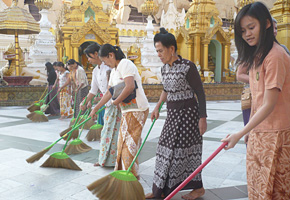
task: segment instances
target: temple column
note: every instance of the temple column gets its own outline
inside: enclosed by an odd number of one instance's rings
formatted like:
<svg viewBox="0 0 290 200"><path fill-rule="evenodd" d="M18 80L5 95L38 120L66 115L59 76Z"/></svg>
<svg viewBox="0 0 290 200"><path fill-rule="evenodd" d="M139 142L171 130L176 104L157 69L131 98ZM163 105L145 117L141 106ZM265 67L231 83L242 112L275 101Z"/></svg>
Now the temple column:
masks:
<svg viewBox="0 0 290 200"><path fill-rule="evenodd" d="M61 61L63 56L63 44L59 43L56 44L57 52L57 61Z"/></svg>
<svg viewBox="0 0 290 200"><path fill-rule="evenodd" d="M230 77L229 63L230 61L230 44L232 43L228 42L224 42L226 43L223 43L224 49L224 58L223 75L223 80L226 82L232 82L234 77Z"/></svg>
<svg viewBox="0 0 290 200"><path fill-rule="evenodd" d="M194 35L194 53L193 51L194 55L193 60L196 64L197 60L200 64L201 63L201 59L200 50L201 44L200 35Z"/></svg>
<svg viewBox="0 0 290 200"><path fill-rule="evenodd" d="M194 44L192 40L188 40L186 43L187 47L187 59L194 62L194 54L193 47L194 49Z"/></svg>
<svg viewBox="0 0 290 200"><path fill-rule="evenodd" d="M72 59L73 55L72 57L72 51L71 47L69 34L65 34L64 37L64 44L65 54L68 58L69 59L67 60Z"/></svg>
<svg viewBox="0 0 290 200"><path fill-rule="evenodd" d="M72 44L73 53L72 54L72 58L78 62L79 62L79 54L78 50L79 46L78 44Z"/></svg>
<svg viewBox="0 0 290 200"><path fill-rule="evenodd" d="M208 46L210 42L209 40L205 40L201 43L203 43L203 65L202 67L204 71L209 71L208 64Z"/></svg>

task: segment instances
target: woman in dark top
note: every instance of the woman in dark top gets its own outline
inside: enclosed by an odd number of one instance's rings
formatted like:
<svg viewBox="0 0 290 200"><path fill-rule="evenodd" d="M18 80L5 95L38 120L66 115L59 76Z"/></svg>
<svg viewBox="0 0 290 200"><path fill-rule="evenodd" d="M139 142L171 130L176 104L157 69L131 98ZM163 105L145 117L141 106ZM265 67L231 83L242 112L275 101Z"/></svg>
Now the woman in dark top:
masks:
<svg viewBox="0 0 290 200"><path fill-rule="evenodd" d="M49 85L48 90L49 93L52 89L53 91L49 94L46 100L46 104L56 95L57 91L57 89L55 89L53 90L53 86L57 77L55 70L50 62L47 62L45 65L47 72L47 76L48 76L47 80ZM58 98L54 98L52 102L50 103L48 108L45 112L45 114L50 114L50 116L56 116L60 114L60 108Z"/></svg>
<svg viewBox="0 0 290 200"><path fill-rule="evenodd" d="M159 107L162 101L167 103L167 117L159 139L157 148L152 193L146 195L146 199L166 197L201 164L202 154L202 136L207 128L206 115L206 102L202 82L196 67L194 63L177 55L177 46L175 38L172 34L168 33L164 28L160 28L160 33L154 37L154 44L159 57L164 64L161 70L162 78L162 82L164 89L156 106L151 116L151 120L159 118ZM201 173L196 176L182 189L193 189L190 193L183 196L182 199L195 199L203 195L205 191L203 187ZM196 94L197 100L195 98Z"/></svg>

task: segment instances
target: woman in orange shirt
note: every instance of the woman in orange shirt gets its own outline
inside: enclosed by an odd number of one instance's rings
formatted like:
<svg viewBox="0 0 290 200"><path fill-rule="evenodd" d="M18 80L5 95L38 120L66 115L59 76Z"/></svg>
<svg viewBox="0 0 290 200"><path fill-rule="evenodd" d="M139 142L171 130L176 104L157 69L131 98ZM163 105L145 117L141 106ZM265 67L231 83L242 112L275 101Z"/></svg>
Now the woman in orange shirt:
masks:
<svg viewBox="0 0 290 200"><path fill-rule="evenodd" d="M247 125L241 131L227 136L221 141L229 143L225 149L233 148L240 139L250 131L247 152L247 173L248 193L249 199L272 200L290 199L290 97L290 57L277 41L274 36L272 18L266 6L258 1L242 8L238 14L235 21L235 41L238 52L237 64L241 65L249 69L249 79L252 96L251 118Z"/></svg>

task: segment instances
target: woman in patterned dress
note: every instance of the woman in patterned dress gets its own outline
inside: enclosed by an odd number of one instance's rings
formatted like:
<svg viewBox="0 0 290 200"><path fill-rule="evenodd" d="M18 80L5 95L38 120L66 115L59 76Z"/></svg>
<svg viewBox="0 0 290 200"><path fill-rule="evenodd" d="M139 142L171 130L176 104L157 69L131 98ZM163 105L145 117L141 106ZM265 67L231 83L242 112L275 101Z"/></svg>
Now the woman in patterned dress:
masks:
<svg viewBox="0 0 290 200"><path fill-rule="evenodd" d="M106 105L104 117L104 125L101 134L100 144L100 148L98 162L95 163L94 166L109 167L114 167L116 162L117 156L117 144L121 118L121 111L119 107L111 104L110 100ZM104 96L107 91L108 87L108 83L109 73L111 69L101 61L99 57L98 52L101 46L95 43L88 46L84 51L90 63L95 66L92 73L92 77L91 88L87 97L86 105L82 106L83 102L81 104L81 109L84 110L92 107L91 100L96 96L99 90Z"/></svg>
<svg viewBox="0 0 290 200"><path fill-rule="evenodd" d="M137 68L132 61L126 59L124 54L120 48L109 44L105 44L100 48L99 55L102 61L108 66L112 68L108 85L110 88L120 84L125 84L125 86L117 98L112 101L112 105L119 105L122 111L122 115L118 139L117 150L117 157L115 170L127 170L131 164L139 148L141 139L141 134L149 112L149 104L143 89L141 79ZM111 99L112 95L108 90L92 111L90 116L95 117L95 113L106 103ZM130 171L139 179L138 171L139 165L137 160ZM135 92L135 98L131 95L134 90ZM134 87L136 82L138 88ZM128 99L129 95L133 98Z"/></svg>
<svg viewBox="0 0 290 200"><path fill-rule="evenodd" d="M245 67L249 70L249 79L252 96L251 118L245 127L237 133L229 135L221 141L229 143L224 149L232 149L241 138L250 132L247 145L247 178L248 196L250 200L275 200L290 199L290 102L290 58L286 51L279 44L276 40L273 31L273 24L271 16L266 6L260 2L256 2L247 5L241 9L235 20L235 42L238 52L238 56L237 63Z"/></svg>
<svg viewBox="0 0 290 200"><path fill-rule="evenodd" d="M162 78L162 82L164 89L156 106L151 116L152 120L159 117L158 110L161 102L167 102L167 117L159 139L157 148L152 193L147 194L145 198L160 198L168 195L183 181L201 164L202 152L202 136L207 128L206 115L206 101L202 83L197 69L194 63L177 55L177 46L175 38L172 34L168 33L164 28L160 28L160 33L154 37L154 44L159 57L164 64L161 70ZM199 173L195 178L186 185L183 189L193 189L190 193L183 196L184 199L194 199L202 196L205 192L203 187L201 173ZM196 94L198 101L194 97Z"/></svg>
<svg viewBox="0 0 290 200"><path fill-rule="evenodd" d="M60 92L60 113L61 117L58 119L63 120L61 119L72 117L73 111L72 112L71 101L71 94L69 86L70 85L66 86L64 85L69 77L69 71L65 68L63 63L62 62L58 62L56 65L58 72L59 72L57 78L53 87L54 88L58 85L58 92Z"/></svg>

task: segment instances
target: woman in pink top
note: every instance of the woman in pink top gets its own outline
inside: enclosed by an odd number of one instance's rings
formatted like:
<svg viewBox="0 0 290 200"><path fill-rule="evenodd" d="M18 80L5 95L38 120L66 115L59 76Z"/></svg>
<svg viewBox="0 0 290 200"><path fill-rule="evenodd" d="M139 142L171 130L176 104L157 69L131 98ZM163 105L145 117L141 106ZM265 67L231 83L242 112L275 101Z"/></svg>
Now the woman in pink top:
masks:
<svg viewBox="0 0 290 200"><path fill-rule="evenodd" d="M238 51L238 64L248 68L249 72L249 79L252 96L252 108L250 121L241 131L227 136L222 142L229 142L225 149L233 148L240 139L250 131L247 152L247 173L248 193L249 199L272 200L290 199L290 64L290 57L283 48L279 45L274 36L272 18L266 6L259 2L244 6L238 14L235 21L235 41Z"/></svg>

